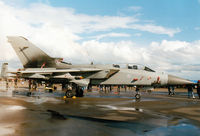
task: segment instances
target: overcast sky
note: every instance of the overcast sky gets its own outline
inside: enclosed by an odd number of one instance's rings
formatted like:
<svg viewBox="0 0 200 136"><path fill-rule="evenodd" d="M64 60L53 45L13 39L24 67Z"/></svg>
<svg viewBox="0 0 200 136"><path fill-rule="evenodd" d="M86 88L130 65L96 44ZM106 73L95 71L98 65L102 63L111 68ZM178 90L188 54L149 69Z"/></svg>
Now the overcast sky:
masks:
<svg viewBox="0 0 200 136"><path fill-rule="evenodd" d="M139 63L149 66L158 71L162 71L189 79L200 79L200 0L167 0L163 1L159 0L0 0L0 63L9 62L9 69L17 68L22 66L18 58L5 37L8 35L23 36L53 57L63 57L65 61L77 64L94 62L103 64L114 63Z"/></svg>

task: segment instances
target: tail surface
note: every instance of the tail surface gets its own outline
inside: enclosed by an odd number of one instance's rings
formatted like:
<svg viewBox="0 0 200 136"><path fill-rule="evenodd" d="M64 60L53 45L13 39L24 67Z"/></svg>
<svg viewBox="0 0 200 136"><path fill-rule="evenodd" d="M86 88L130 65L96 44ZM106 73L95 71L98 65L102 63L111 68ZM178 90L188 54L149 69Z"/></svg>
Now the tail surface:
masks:
<svg viewBox="0 0 200 136"><path fill-rule="evenodd" d="M12 46L20 60L23 65L24 68L38 68L46 66L48 67L52 67L56 64L55 63L54 59L49 56L44 52L29 41L25 38L20 36L8 36L8 41Z"/></svg>
<svg viewBox="0 0 200 136"><path fill-rule="evenodd" d="M5 79L7 78L8 67L8 63L3 63L1 69L1 77Z"/></svg>

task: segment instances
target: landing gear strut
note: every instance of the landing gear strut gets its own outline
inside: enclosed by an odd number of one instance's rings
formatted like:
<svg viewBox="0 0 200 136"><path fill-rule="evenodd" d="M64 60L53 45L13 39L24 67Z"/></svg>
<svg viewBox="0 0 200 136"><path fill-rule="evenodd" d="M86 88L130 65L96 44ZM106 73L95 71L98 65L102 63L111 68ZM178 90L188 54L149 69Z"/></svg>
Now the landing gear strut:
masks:
<svg viewBox="0 0 200 136"><path fill-rule="evenodd" d="M139 87L136 87L136 93L135 97L137 100L141 98L141 95L139 91Z"/></svg>

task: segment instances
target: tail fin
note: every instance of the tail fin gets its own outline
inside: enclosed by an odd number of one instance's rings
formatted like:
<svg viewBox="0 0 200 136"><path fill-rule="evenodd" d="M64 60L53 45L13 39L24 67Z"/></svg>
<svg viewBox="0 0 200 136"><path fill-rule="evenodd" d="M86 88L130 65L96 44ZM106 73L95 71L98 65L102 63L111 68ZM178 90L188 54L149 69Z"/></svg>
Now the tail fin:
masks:
<svg viewBox="0 0 200 136"><path fill-rule="evenodd" d="M10 42L12 46L20 60L23 65L24 68L39 68L44 66L45 64L45 67L52 67L56 64L55 63L54 59L49 56L44 52L40 49L30 42L25 38L20 36L8 36L8 42Z"/></svg>
<svg viewBox="0 0 200 136"><path fill-rule="evenodd" d="M5 79L7 78L8 67L8 63L3 63L1 69L1 77Z"/></svg>

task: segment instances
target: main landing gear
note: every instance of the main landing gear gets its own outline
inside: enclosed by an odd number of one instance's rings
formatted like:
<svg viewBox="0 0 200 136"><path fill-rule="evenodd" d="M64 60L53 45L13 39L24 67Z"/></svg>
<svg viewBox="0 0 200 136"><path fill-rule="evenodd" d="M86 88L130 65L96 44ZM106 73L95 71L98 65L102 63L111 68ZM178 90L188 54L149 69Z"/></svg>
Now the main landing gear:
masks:
<svg viewBox="0 0 200 136"><path fill-rule="evenodd" d="M65 96L68 98L72 98L74 96L79 97L83 97L83 89L77 85L73 84L72 86L69 85L67 86Z"/></svg>
<svg viewBox="0 0 200 136"><path fill-rule="evenodd" d="M75 95L72 93L72 90L67 90L65 94L65 95L67 98L71 98Z"/></svg>

